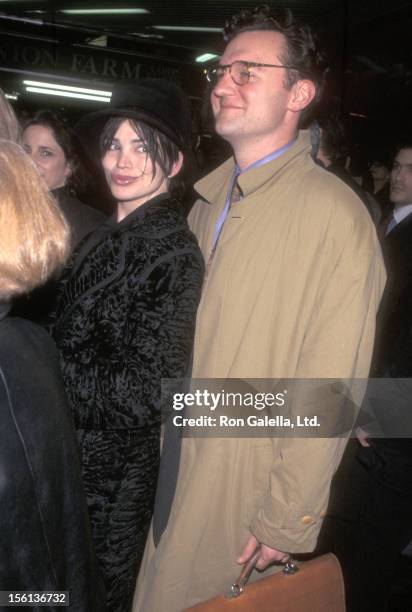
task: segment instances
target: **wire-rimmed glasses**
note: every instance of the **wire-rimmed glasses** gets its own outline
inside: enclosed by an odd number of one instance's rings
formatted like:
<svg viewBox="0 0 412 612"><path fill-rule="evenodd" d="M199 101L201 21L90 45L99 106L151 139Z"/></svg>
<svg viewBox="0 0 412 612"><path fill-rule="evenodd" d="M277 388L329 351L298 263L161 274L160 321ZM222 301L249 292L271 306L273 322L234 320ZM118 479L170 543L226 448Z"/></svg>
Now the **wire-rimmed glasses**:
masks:
<svg viewBox="0 0 412 612"><path fill-rule="evenodd" d="M214 86L218 83L223 76L228 71L234 83L240 86L247 84L250 78L252 69L255 68L267 67L274 68L282 68L294 70L298 70L294 66L269 64L253 62L249 62L241 60L237 60L231 64L214 66L210 66L204 70L207 80Z"/></svg>

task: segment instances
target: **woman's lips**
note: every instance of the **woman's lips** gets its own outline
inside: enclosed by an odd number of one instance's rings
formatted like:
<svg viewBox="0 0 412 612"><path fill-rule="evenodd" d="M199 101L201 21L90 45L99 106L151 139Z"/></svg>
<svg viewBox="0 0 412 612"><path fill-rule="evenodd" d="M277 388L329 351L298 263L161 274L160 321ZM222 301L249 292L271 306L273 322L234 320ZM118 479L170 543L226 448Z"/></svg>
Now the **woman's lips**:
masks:
<svg viewBox="0 0 412 612"><path fill-rule="evenodd" d="M111 177L112 182L118 185L122 186L126 186L130 184L136 180L136 177L123 175L116 175L112 174Z"/></svg>

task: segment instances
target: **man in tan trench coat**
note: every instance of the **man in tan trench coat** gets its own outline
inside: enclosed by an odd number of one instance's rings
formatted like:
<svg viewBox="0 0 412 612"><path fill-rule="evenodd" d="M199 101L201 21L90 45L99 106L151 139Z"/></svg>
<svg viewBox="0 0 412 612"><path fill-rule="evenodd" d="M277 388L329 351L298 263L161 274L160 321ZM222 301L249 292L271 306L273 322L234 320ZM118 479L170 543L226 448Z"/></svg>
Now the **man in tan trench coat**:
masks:
<svg viewBox="0 0 412 612"><path fill-rule="evenodd" d="M263 10L233 19L226 27L227 46L216 70L209 75L214 79L211 100L218 133L231 143L235 156L195 185L202 199L196 203L189 219L207 262L207 276L198 313L193 368L193 378L332 378L347 379L368 377L374 333L375 317L385 276L374 227L363 204L345 184L313 163L308 133L298 131L299 117L317 95L316 52L309 29L296 26L288 16L273 19ZM285 559L288 553L313 551L329 496L330 481L340 461L346 440L338 438L186 438L182 440L179 474L167 525L156 545L151 531L135 593L134 612L176 612L220 593L238 576L240 566L260 545L260 555L255 567L261 570ZM242 199L228 206L236 173Z"/></svg>

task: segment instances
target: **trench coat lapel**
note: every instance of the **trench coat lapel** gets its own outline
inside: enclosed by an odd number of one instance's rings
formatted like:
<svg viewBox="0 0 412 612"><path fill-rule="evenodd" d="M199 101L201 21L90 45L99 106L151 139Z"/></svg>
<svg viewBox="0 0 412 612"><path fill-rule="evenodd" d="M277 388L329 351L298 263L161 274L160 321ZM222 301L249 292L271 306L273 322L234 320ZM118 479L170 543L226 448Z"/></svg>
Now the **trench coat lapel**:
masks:
<svg viewBox="0 0 412 612"><path fill-rule="evenodd" d="M305 150L309 153L311 148L308 131L301 131L296 141L292 147L279 157L261 166L246 171L240 175L238 181L243 193L243 199L235 204L230 210L219 240L219 246L232 239L241 227L243 221L254 212L255 206L259 206L259 202L254 200L254 192L259 192L266 183L273 180L273 176L287 170L289 164ZM208 260L213 244L214 233L217 220L224 207L235 167L234 157L231 157L213 172L196 183L194 187L205 202L213 207L207 223L201 230L201 235L196 231L199 242L206 258Z"/></svg>
<svg viewBox="0 0 412 612"><path fill-rule="evenodd" d="M203 200L202 205L210 207L210 213L208 217L208 221L201 229L197 236L200 245L206 262L208 262L213 248L213 242L216 224L221 213L225 205L227 196L231 183L235 167L234 159L230 157L227 161L206 177L202 179L195 184L195 188Z"/></svg>

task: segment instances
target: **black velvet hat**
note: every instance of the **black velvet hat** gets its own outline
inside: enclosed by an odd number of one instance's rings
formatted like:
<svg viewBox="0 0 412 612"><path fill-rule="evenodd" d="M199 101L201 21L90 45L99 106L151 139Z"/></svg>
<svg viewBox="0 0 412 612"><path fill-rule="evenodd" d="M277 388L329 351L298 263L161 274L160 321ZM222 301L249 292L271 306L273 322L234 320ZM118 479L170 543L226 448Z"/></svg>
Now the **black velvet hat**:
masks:
<svg viewBox="0 0 412 612"><path fill-rule="evenodd" d="M97 153L100 135L106 122L113 117L126 117L142 122L164 134L180 148L183 152L190 147L191 137L191 123L190 104L183 91L175 84L164 79L146 78L133 82L129 81L116 84L114 88L109 106L104 109L84 116L77 124L75 130L84 148Z"/></svg>

